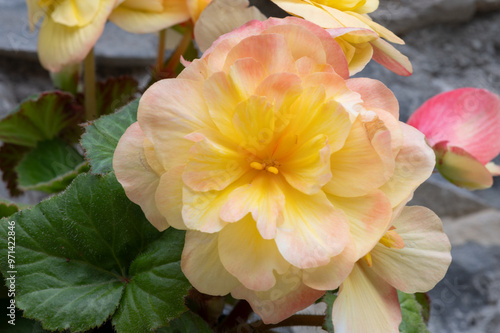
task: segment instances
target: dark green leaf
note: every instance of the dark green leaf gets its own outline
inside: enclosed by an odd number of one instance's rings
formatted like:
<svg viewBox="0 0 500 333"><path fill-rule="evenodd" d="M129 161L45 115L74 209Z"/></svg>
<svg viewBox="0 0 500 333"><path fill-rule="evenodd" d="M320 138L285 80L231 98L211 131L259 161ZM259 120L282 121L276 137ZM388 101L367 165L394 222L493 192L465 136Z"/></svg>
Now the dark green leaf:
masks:
<svg viewBox="0 0 500 333"><path fill-rule="evenodd" d="M178 317L187 309L184 304L184 298L191 286L183 274L180 267L180 259L184 243L184 233L171 228L164 232L161 238L149 246L146 251L133 262L130 268L130 274L132 278L125 291L119 308L113 319L113 323L118 332L135 333L146 332L165 325L171 320Z"/></svg>
<svg viewBox="0 0 500 333"><path fill-rule="evenodd" d="M114 152L120 138L128 127L137 120L137 116L138 100L135 100L116 113L102 117L85 128L85 133L82 137L81 143L86 151L86 157L90 161L92 173L103 174L113 171L112 162Z"/></svg>
<svg viewBox="0 0 500 333"><path fill-rule="evenodd" d="M5 200L0 200L0 218L7 217L14 214L15 213L19 210L19 207L15 204L12 203Z"/></svg>
<svg viewBox="0 0 500 333"><path fill-rule="evenodd" d="M18 183L18 177L17 173L15 169L26 153L31 150L31 148L7 143L4 143L0 149L0 169L2 172L2 179L6 184L8 189L11 196L17 196L23 193L19 188Z"/></svg>
<svg viewBox="0 0 500 333"><path fill-rule="evenodd" d="M16 301L18 307L24 310L24 316L41 321L45 329L53 330L71 328L72 331L82 331L101 324L114 313L124 292L125 285L130 278L127 273L129 265L150 243L162 235L146 219L140 208L128 200L121 186L112 174L102 177L84 174L77 177L65 192L42 202L29 210L24 210L6 219L0 220L0 269L6 278L10 277L7 271L16 270ZM9 267L7 259L7 239L9 227L8 221L14 221L16 242L15 267Z"/></svg>
<svg viewBox="0 0 500 333"><path fill-rule="evenodd" d="M327 332L333 333L334 331L333 323L332 314L333 305L337 297L337 293L335 292L329 291L323 296L322 301L324 301L327 305L327 307L325 315L325 321L323 327Z"/></svg>
<svg viewBox="0 0 500 333"><path fill-rule="evenodd" d="M192 332L201 333L212 333L213 331L205 321L200 317L194 313L190 311L183 313L179 318L171 321L168 327L164 327L157 330L156 329L156 333L194 333Z"/></svg>
<svg viewBox="0 0 500 333"><path fill-rule="evenodd" d="M138 82L130 76L122 76L120 77L110 78L103 82L98 82L96 89L96 100L97 114L98 116L110 114L122 107L134 99L135 95L138 91Z"/></svg>
<svg viewBox="0 0 500 333"><path fill-rule="evenodd" d="M80 171L85 171L86 168L84 158L70 145L58 139L42 141L31 151L27 153L23 159L15 169L19 178L19 185L22 190L37 190L49 193L55 193L65 189Z"/></svg>
<svg viewBox="0 0 500 333"><path fill-rule="evenodd" d="M27 99L16 109L0 121L0 140L5 142L28 147L35 147L39 141L48 140L52 139L58 136L69 127L74 128L83 120L83 109L75 103L74 97L70 94L55 91L53 92L47 92Z"/></svg>
<svg viewBox="0 0 500 333"><path fill-rule="evenodd" d="M428 317L428 309L429 307L427 302L425 302L421 295L408 294L398 291L398 296L401 307L402 317L402 321L399 327L400 332L405 333L429 333L423 317L426 316ZM425 308L420 304L419 300L425 304Z"/></svg>

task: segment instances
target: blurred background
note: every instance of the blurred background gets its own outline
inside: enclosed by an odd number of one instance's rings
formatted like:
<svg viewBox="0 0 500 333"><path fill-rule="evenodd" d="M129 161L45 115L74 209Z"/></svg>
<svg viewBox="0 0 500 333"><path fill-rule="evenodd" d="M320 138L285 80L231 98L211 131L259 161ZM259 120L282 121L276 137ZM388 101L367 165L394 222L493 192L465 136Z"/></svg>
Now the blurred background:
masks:
<svg viewBox="0 0 500 333"><path fill-rule="evenodd" d="M374 78L383 82L394 92L400 103L402 121L406 121L413 111L429 98L441 92L463 87L485 88L500 95L500 0L380 0L380 8L371 17L405 39L406 45L399 48L413 62L414 74L409 77L399 77L376 63L370 63L358 76ZM455 187L436 174L418 189L412 203L427 206L436 212L443 220L444 227L452 243L453 262L446 276L430 294L432 307L429 329L434 333L476 332L495 333L500 332L500 176L496 179L493 187L487 190L471 192ZM37 34L30 32L24 0L0 0L0 118L4 117L21 101L32 94L53 89L49 75L38 63L36 52ZM143 85L147 84L156 53L157 36L153 35L131 35L109 23L96 47L98 74L101 78L123 74L132 75ZM0 197L23 203L37 203L44 195L40 193L31 192L15 198L10 198L4 184L0 182ZM268 1L260 0L251 3L270 8Z"/></svg>

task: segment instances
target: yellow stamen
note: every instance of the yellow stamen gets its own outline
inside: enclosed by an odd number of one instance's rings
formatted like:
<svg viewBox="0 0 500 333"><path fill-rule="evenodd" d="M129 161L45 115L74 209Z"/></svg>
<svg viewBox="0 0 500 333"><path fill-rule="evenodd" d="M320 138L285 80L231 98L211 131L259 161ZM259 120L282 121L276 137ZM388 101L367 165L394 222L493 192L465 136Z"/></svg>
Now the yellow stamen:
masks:
<svg viewBox="0 0 500 333"><path fill-rule="evenodd" d="M279 172L277 168L272 166L270 166L266 168L267 171L276 175Z"/></svg>
<svg viewBox="0 0 500 333"><path fill-rule="evenodd" d="M371 254L370 252L366 254L363 258L366 262L369 267L372 267L373 263Z"/></svg>
<svg viewBox="0 0 500 333"><path fill-rule="evenodd" d="M265 165L258 162L252 162L250 165L251 168L258 170L264 170L265 166Z"/></svg>
<svg viewBox="0 0 500 333"><path fill-rule="evenodd" d="M380 240L379 242L385 246L389 248L401 249L405 247L404 241L400 235L394 230L390 230L386 232L386 233Z"/></svg>

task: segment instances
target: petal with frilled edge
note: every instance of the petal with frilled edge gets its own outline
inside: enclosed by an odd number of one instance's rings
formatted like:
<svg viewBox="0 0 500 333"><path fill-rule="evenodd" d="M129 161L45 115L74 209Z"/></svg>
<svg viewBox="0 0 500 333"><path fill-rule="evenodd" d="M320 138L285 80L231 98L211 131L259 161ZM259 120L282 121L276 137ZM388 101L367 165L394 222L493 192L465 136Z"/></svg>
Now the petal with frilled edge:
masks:
<svg viewBox="0 0 500 333"><path fill-rule="evenodd" d="M186 277L189 281L198 291L211 295L222 296L227 294L236 287L240 285L239 281L225 269L219 257L218 242L219 234L209 234L196 231L186 231L185 243L181 259L181 268Z"/></svg>
<svg viewBox="0 0 500 333"><path fill-rule="evenodd" d="M220 217L227 222L236 222L240 220L250 212L254 220L257 221L257 228L264 239L273 239L276 234L276 229L283 221L283 213L285 202L285 196L274 179L274 175L270 175L265 172L258 175L252 180L250 184L246 184L234 190L229 196L220 213Z"/></svg>
<svg viewBox="0 0 500 333"><path fill-rule="evenodd" d="M168 79L156 82L145 92L139 102L138 121L145 134L153 144L158 157L163 166L167 170L174 166L186 164L189 156L189 151L194 143L185 137L193 132L203 129L215 127L208 113L202 93L202 83L185 79Z"/></svg>
<svg viewBox="0 0 500 333"><path fill-rule="evenodd" d="M339 295L335 301L332 314L335 333L395 333L399 332L399 325L401 321L401 312L396 289L390 285L377 275L367 266L363 262L359 262L354 267L351 273L341 286L339 291Z"/></svg>
<svg viewBox="0 0 500 333"><path fill-rule="evenodd" d="M252 308L262 319L264 323L268 324L277 323L289 317L312 304L326 292L317 290L308 287L301 282L300 273L295 270L290 269L288 272L282 275L278 275L274 287L266 291L256 291L250 290L242 286L237 287L230 293L234 298L247 300L250 304Z"/></svg>
<svg viewBox="0 0 500 333"><path fill-rule="evenodd" d="M167 1L163 1L162 7L162 11L152 11L150 10L128 6L126 1L116 8L111 14L109 18L111 22L112 22L124 30L133 33L141 34L146 33L153 33L185 21L190 18L189 12L185 0L171 0Z"/></svg>
<svg viewBox="0 0 500 333"><path fill-rule="evenodd" d="M349 230L347 218L343 212L333 207L322 191L312 195L306 195L285 184L281 186L286 198L283 224L278 228L275 240L281 253L285 259L295 266L301 268L312 268L327 264L333 256L340 254L349 242Z"/></svg>
<svg viewBox="0 0 500 333"><path fill-rule="evenodd" d="M332 195L328 195L328 199L332 202L333 206L343 211L348 218L349 222L351 236L355 245L356 253L355 261L366 255L378 242L385 233L391 224L392 208L391 204L389 200L382 191L377 190L369 194L361 197L350 198L338 197Z"/></svg>
<svg viewBox="0 0 500 333"><path fill-rule="evenodd" d="M469 88L462 88L440 94L428 100L409 118L408 124L415 127L425 134L431 146L442 141L447 141L450 146L460 147L473 156L484 165L500 154L500 140L498 134L500 130L500 96L483 89Z"/></svg>
<svg viewBox="0 0 500 333"><path fill-rule="evenodd" d="M42 66L52 72L58 72L65 66L72 64L80 63L84 59L95 44L102 33L109 14L113 8L116 0L101 0L101 4L97 13L87 25L78 28L66 26L55 22L50 16L46 16L40 28L38 42L38 54Z"/></svg>
<svg viewBox="0 0 500 333"><path fill-rule="evenodd" d="M437 215L425 207L414 206L404 208L401 214L394 222L395 231L402 237L405 245L402 249L389 248L379 243L372 251L373 271L394 287L406 293L426 292L433 288L444 276L451 262L451 245L443 230L441 221Z"/></svg>
<svg viewBox="0 0 500 333"><path fill-rule="evenodd" d="M140 206L148 219L157 229L161 231L168 228L169 224L165 218L157 208L155 200L155 193L159 184L160 176L149 164L145 155L143 144L145 137L137 122L129 127L123 135L120 140L115 151L113 159L113 166L117 179L124 188L126 194L129 199Z"/></svg>
<svg viewBox="0 0 500 333"><path fill-rule="evenodd" d="M396 163L393 175L380 189L387 195L390 200L393 207L397 206L414 192L417 187L430 177L436 163L435 159L435 155L432 149L427 145L424 135L415 128L400 122L404 137L404 144L396 157Z"/></svg>
<svg viewBox="0 0 500 333"><path fill-rule="evenodd" d="M390 113L395 119L399 119L399 104L393 92L385 85L381 82L377 80L366 78L354 78L346 81L347 87L351 90L360 94L363 101L363 106L367 109L378 108Z"/></svg>
<svg viewBox="0 0 500 333"><path fill-rule="evenodd" d="M220 258L225 268L243 284L246 288L257 291L264 291L273 287L276 282L275 274L282 274L286 272L290 265L280 254L274 240L266 240L262 238L256 227L255 221L248 215L244 219L236 223L229 224L220 231L218 245Z"/></svg>

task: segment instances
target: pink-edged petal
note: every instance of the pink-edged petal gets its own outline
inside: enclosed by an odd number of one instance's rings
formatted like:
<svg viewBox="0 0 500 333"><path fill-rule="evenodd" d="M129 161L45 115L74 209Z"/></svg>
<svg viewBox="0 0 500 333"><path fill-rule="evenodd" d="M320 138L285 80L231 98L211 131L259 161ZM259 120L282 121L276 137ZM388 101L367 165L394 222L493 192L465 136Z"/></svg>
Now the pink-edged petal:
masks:
<svg viewBox="0 0 500 333"><path fill-rule="evenodd" d="M138 1L133 1L134 5L129 5L129 1L126 0L111 13L109 20L121 28L129 32L138 34L159 32L161 30L185 21L189 19L190 17L185 0L173 0L163 1L160 5L159 11L148 8L147 3L143 2L143 5L136 5Z"/></svg>
<svg viewBox="0 0 500 333"><path fill-rule="evenodd" d="M424 133L431 146L442 141L447 141L449 145L462 148L483 164L487 163L500 154L500 138L498 134L500 130L500 97L484 89L468 88L462 88L440 94L426 101L408 120L408 124L414 126Z"/></svg>
<svg viewBox="0 0 500 333"><path fill-rule="evenodd" d="M281 253L287 261L299 268L311 268L325 265L329 262L330 258L341 253L349 242L349 230L347 218L343 212L333 207L322 191L312 195L304 194L284 184L282 188L286 198L283 224L278 228L275 240Z"/></svg>
<svg viewBox="0 0 500 333"><path fill-rule="evenodd" d="M363 263L359 262L353 269L351 273L341 286L339 291L339 295L335 301L332 314L335 333L395 333L399 332L399 325L401 321L401 312L397 294L397 290L378 276L367 266Z"/></svg>
<svg viewBox="0 0 500 333"><path fill-rule="evenodd" d="M250 168L246 160L244 155L237 151L237 147L216 137L212 138L203 135L203 139L195 143L190 150L190 157L182 175L182 179L185 185L189 186L192 190L202 192L222 190L239 178Z"/></svg>
<svg viewBox="0 0 500 333"><path fill-rule="evenodd" d="M159 185L160 177L150 165L147 161L145 154L143 145L145 137L137 122L129 127L123 135L120 140L115 151L113 159L113 166L117 179L124 188L126 194L129 199L140 206L148 219L158 230L162 231L169 227L169 223L157 208L155 200L155 193Z"/></svg>
<svg viewBox="0 0 500 333"><path fill-rule="evenodd" d="M290 269L286 274L276 276L276 283L273 288L266 291L256 291L250 290L242 286L236 288L230 293L234 298L247 300L250 304L252 308L262 319L264 323L268 324L277 323L291 316L297 312L311 305L326 292L317 290L308 287L301 282L300 274L295 270Z"/></svg>
<svg viewBox="0 0 500 333"><path fill-rule="evenodd" d="M273 239L276 234L276 229L283 221L283 213L285 202L285 196L272 175L266 173L262 173L254 178L251 182L236 189L229 195L227 201L221 209L220 216L225 222L236 222L242 219L250 212L254 220L257 221L257 228L264 239Z"/></svg>
<svg viewBox="0 0 500 333"><path fill-rule="evenodd" d="M247 216L246 218L236 223L229 224L220 231L218 247L221 261L226 269L242 283L244 287L257 291L264 291L273 287L276 282L275 273L282 274L287 271L290 265L282 256L279 252L274 240L266 240L261 237L255 223L251 217Z"/></svg>
<svg viewBox="0 0 500 333"><path fill-rule="evenodd" d="M389 200L382 191L378 190L362 197L350 198L337 197L329 194L328 198L335 207L343 211L348 218L352 240L355 245L356 261L367 254L378 242L390 226L393 210Z"/></svg>
<svg viewBox="0 0 500 333"><path fill-rule="evenodd" d="M219 234L209 234L196 231L187 231L181 261L181 268L186 277L193 286L200 292L211 295L218 295L222 296L227 294L236 287L240 285L239 281L225 269L219 257L218 242Z"/></svg>
<svg viewBox="0 0 500 333"><path fill-rule="evenodd" d="M489 162L491 163L487 163L485 166L487 169L492 175L493 176L500 176L500 165L495 164L494 162Z"/></svg>
<svg viewBox="0 0 500 333"><path fill-rule="evenodd" d="M414 128L403 123L400 123L404 138L404 142L403 146L396 157L396 163L393 175L380 189L385 193L390 200L393 207L397 206L414 192L417 187L430 177L436 163L435 159L435 155L433 151L426 142L423 134Z"/></svg>
<svg viewBox="0 0 500 333"><path fill-rule="evenodd" d="M234 0L228 1L212 0L210 4L206 7L199 17L195 25L194 34L197 44L202 52L208 49L213 42L222 35L230 32L242 25L252 20L264 21L266 18L255 6L249 6L248 0Z"/></svg>
<svg viewBox="0 0 500 333"><path fill-rule="evenodd" d="M401 214L394 222L395 231L403 238L405 246L401 249L390 248L378 243L371 253L373 262L372 270L394 287L406 293L426 292L433 288L444 276L451 262L451 246L447 236L443 231L442 224L438 216L425 207L414 206L404 208Z"/></svg>
<svg viewBox="0 0 500 333"><path fill-rule="evenodd" d="M377 80L366 78L354 78L346 81L347 87L351 90L360 94L363 101L363 104L366 109L378 108L390 113L395 119L399 119L399 104L393 92L385 85L381 82Z"/></svg>
<svg viewBox="0 0 500 333"><path fill-rule="evenodd" d="M146 136L153 144L156 149L158 157L163 166L167 170L173 166L185 164L189 156L189 151L194 142L186 139L187 135L203 128L215 128L209 116L202 93L201 83L195 81L182 79L169 79L159 81L146 90L139 103L138 116L138 121Z"/></svg>
<svg viewBox="0 0 500 333"><path fill-rule="evenodd" d="M252 95L255 91L258 86L267 75L268 74L264 66L253 58L246 58L242 59L236 60L229 70L229 75L232 80L236 86L240 89L242 96L248 97Z"/></svg>
<svg viewBox="0 0 500 333"><path fill-rule="evenodd" d="M170 169L166 172L162 174L155 194L156 206L159 211L167 220L171 226L177 229L185 230L186 227L182 218L182 209L183 203L182 199L183 189L182 174L184 170L184 166L177 166Z"/></svg>
<svg viewBox="0 0 500 333"><path fill-rule="evenodd" d="M348 14L353 16L355 17L364 23L368 26L373 30L378 33L379 36L387 40L392 43L400 44L404 44L404 41L388 29L379 24L375 22L367 15L360 15L359 13L349 12Z"/></svg>
<svg viewBox="0 0 500 333"><path fill-rule="evenodd" d="M451 146L444 142L440 142L433 147L437 160L436 167L443 177L445 178L455 185L471 190L476 190L490 188L493 184L493 177L491 172L479 161L473 156L463 149L458 147Z"/></svg>
<svg viewBox="0 0 500 333"><path fill-rule="evenodd" d="M400 52L390 44L380 38L371 42L370 42L373 48L373 60L395 73L402 76L410 76L413 72L413 68L411 63L408 58Z"/></svg>
<svg viewBox="0 0 500 333"><path fill-rule="evenodd" d="M380 135L385 136L389 135L389 141L386 145L385 150L391 149L390 140L390 132L385 128L370 128L358 117L352 125L351 130L344 146L338 151L331 155L332 180L324 186L324 191L337 196L352 197L363 196L383 185L391 176L393 171L387 163L393 162L393 158L384 160L372 143ZM373 121L377 122L377 118Z"/></svg>
<svg viewBox="0 0 500 333"><path fill-rule="evenodd" d="M42 66L52 72L57 72L67 65L79 63L84 59L95 44L103 32L106 21L115 3L115 0L102 0L99 9L91 22L84 26L80 27L72 27L57 23L47 15L40 28L38 42L38 55Z"/></svg>
<svg viewBox="0 0 500 333"><path fill-rule="evenodd" d="M309 287L318 290L332 290L337 289L350 273L357 259L356 251L356 247L353 241L350 241L342 253L336 256L332 257L328 264L314 268L304 269L303 272L303 283Z"/></svg>

